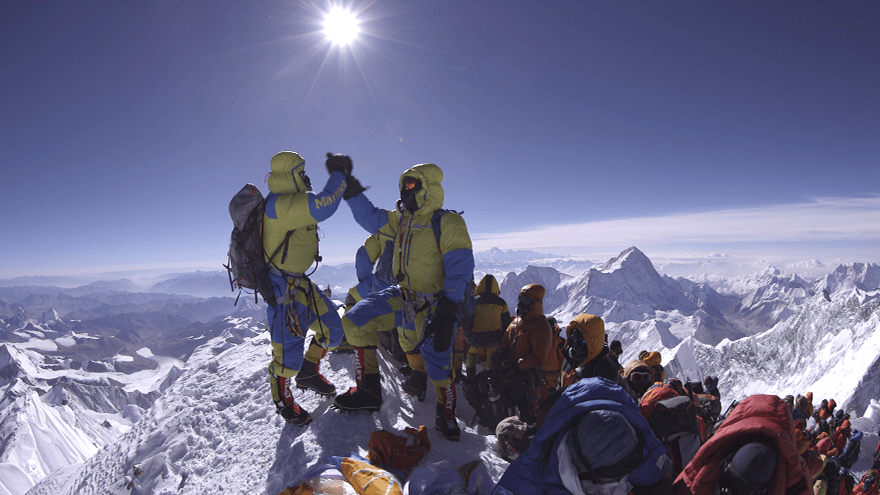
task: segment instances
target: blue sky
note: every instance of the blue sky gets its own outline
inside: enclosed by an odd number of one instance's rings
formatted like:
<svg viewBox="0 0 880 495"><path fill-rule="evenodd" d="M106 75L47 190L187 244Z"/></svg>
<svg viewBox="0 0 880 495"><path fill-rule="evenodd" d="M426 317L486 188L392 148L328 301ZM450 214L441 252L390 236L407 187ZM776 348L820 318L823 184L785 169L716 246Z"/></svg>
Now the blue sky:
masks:
<svg viewBox="0 0 880 495"><path fill-rule="evenodd" d="M158 1L135 2L97 1L5 2L0 13L0 161L5 181L0 276L89 273L141 268L218 268L225 260L231 223L227 210L229 198L247 181L262 187L271 155L285 149L301 152L316 186L327 180L322 158L327 151L351 154L355 173L376 205L393 206L398 174L415 163L436 162L445 172L446 207L463 211L477 251L498 247L602 258L636 245L652 259L680 256L746 256L764 259L816 258L824 262L880 261L880 6L877 2L804 2L458 1L376 1L340 4L358 14L361 32L351 46L332 46L322 32L322 19L333 3L317 2ZM366 236L344 205L322 225L321 251L327 264L349 263Z"/></svg>

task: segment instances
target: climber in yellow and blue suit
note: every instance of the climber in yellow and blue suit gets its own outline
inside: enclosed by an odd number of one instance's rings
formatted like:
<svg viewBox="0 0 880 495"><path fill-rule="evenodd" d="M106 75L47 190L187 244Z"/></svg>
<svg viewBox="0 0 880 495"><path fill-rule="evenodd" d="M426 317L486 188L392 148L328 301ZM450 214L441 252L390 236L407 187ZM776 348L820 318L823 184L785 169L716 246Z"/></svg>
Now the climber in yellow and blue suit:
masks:
<svg viewBox="0 0 880 495"><path fill-rule="evenodd" d="M396 284L391 265L394 241L397 225L389 223L384 226L376 233L369 236L361 247L357 250L355 260L355 267L358 284L350 289L346 298L345 304L346 310L369 294L379 291Z"/></svg>
<svg viewBox="0 0 880 495"><path fill-rule="evenodd" d="M305 171L305 162L299 154L283 150L271 159L271 171L267 179L270 192L267 196L263 221L263 245L275 296L278 304L268 306L267 313L272 345L272 360L269 366L272 397L278 412L288 422L299 425L308 424L311 420L310 414L295 403L290 387L290 380L295 376L297 388L312 390L322 395L328 396L336 394L336 388L319 373L318 364L328 350L337 347L343 339L343 329L335 306L305 272L319 259L318 250L317 224L331 217L340 204L351 177L351 159L345 156L329 154L325 164L330 176L322 191L318 193L312 192L311 182ZM303 353L306 334L310 328L315 332L304 358Z"/></svg>
<svg viewBox="0 0 880 495"><path fill-rule="evenodd" d="M359 283L349 289L343 307L346 312L358 302L368 295L386 288L397 283L391 273L391 257L395 231L389 223L377 233L369 236L361 247L357 249L355 260L355 269ZM338 350L345 351L351 351L351 346L344 340Z"/></svg>
<svg viewBox="0 0 880 495"><path fill-rule="evenodd" d="M473 277L474 261L471 241L463 218L456 212L442 209L444 194L441 184L443 172L436 164L419 164L405 171L399 179L400 200L395 211L376 208L363 193L347 199L355 220L373 235L388 225L396 225L391 268L397 285L367 296L350 309L342 318L347 341L355 348L356 364L356 386L336 398L335 407L350 411L363 410L378 411L382 403L377 353L378 338L375 332L396 326L400 328L400 342L413 370L410 379L415 375L431 379L437 399L437 428L447 439L458 439L460 432L455 416L456 395L451 373L451 356L457 319L467 284Z"/></svg>

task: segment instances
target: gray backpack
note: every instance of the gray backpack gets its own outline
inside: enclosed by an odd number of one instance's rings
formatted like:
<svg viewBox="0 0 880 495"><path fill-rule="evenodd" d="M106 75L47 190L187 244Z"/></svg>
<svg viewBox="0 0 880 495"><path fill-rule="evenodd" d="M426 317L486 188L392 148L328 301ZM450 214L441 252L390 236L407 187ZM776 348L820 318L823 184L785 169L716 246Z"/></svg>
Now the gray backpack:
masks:
<svg viewBox="0 0 880 495"><path fill-rule="evenodd" d="M236 305L242 290L252 290L256 301L258 292L268 304L275 305L276 301L269 277L267 264L265 260L262 236L262 224L265 207L265 200L261 192L254 184L248 183L233 197L229 205L229 211L234 226L231 235L227 264L223 265L227 270L232 291L239 288L239 294L235 301Z"/></svg>

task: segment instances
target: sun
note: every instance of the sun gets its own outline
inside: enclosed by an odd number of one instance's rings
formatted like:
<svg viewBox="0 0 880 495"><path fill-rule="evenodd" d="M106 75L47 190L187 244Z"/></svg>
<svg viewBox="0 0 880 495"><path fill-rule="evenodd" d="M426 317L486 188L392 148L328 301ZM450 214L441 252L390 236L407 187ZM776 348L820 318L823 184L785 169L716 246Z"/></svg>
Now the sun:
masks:
<svg viewBox="0 0 880 495"><path fill-rule="evenodd" d="M356 39L359 32L359 24L355 15L349 11L339 7L333 7L326 15L323 22L324 33L327 38L332 44L344 46L350 44Z"/></svg>

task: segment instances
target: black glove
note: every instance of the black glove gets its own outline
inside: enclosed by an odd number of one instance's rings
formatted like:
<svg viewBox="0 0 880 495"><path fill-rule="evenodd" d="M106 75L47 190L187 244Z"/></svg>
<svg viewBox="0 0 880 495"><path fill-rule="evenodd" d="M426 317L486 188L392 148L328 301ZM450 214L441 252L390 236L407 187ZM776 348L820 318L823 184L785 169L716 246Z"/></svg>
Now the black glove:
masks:
<svg viewBox="0 0 880 495"><path fill-rule="evenodd" d="M353 168L353 164L351 159L349 156L341 154L332 154L328 152L327 155L327 159L325 163L328 173L336 171L342 172L346 177L350 176Z"/></svg>
<svg viewBox="0 0 880 495"><path fill-rule="evenodd" d="M343 194L343 199L346 200L350 199L360 194L366 190L355 177L351 176L346 177L347 186Z"/></svg>
<svg viewBox="0 0 880 495"><path fill-rule="evenodd" d="M446 352L452 344L455 333L457 320L457 315L460 304L452 302L444 296L440 298L437 304L434 316L426 328L426 332L433 335L433 347L436 352L441 353Z"/></svg>

